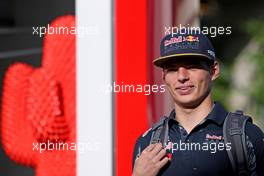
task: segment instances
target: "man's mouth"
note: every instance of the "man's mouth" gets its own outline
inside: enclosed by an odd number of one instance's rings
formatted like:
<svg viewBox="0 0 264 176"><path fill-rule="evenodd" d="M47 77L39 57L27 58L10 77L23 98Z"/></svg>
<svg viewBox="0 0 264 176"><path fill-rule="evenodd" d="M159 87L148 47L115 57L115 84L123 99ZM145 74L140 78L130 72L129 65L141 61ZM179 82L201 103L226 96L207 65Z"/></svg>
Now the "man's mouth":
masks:
<svg viewBox="0 0 264 176"><path fill-rule="evenodd" d="M192 85L182 85L184 86L179 86L175 88L176 92L181 95L187 95L193 92L193 91L195 87Z"/></svg>

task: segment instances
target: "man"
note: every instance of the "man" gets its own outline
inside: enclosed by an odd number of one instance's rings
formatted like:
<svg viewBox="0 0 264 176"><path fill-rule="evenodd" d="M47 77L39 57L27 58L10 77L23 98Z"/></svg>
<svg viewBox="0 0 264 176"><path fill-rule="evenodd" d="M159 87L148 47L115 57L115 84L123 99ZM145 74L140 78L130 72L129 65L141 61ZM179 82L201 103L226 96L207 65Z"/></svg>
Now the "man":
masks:
<svg viewBox="0 0 264 176"><path fill-rule="evenodd" d="M133 176L154 176L158 175L167 176L191 176L189 175L203 176L207 175L214 176L232 176L238 174L234 172L226 150L230 150L230 144L223 142L223 125L228 112L218 103L213 101L212 96L212 82L217 79L220 73L219 64L216 60L214 50L211 43L207 37L197 31L188 31L191 33L181 33L165 36L161 42L160 51L161 55L159 59L154 60L154 64L163 69L163 79L175 104L175 109L169 114L168 121L169 127L168 134L167 147L160 143L150 144L153 132L153 128L145 132L137 141L134 149L133 158ZM250 171L250 175L264 176L264 134L257 126L251 123L246 123L245 129L245 133L249 140L247 141L250 156L252 160ZM167 155L169 150L172 155Z"/></svg>

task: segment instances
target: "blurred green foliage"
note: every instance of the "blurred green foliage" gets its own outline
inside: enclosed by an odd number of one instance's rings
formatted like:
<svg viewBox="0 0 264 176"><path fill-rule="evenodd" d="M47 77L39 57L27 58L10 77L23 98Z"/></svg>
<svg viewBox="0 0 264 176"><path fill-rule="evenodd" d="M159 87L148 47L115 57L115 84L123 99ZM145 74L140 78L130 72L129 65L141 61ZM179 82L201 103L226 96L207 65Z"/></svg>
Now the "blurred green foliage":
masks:
<svg viewBox="0 0 264 176"><path fill-rule="evenodd" d="M250 94L259 106L263 106L264 104L264 91L263 93L264 87L264 32L263 34L264 29L264 25L263 21L257 20L251 20L246 23L246 32L255 40L260 44L260 51L253 56L252 59L254 59L256 61L257 65L255 78L256 79L252 80L252 85L253 89L251 90Z"/></svg>
<svg viewBox="0 0 264 176"><path fill-rule="evenodd" d="M224 107L228 109L228 98L230 90L231 84L230 86L231 79L230 75L231 69L230 65L225 65L219 61L220 65L220 74L219 78L215 81L213 89L213 99L219 101Z"/></svg>
<svg viewBox="0 0 264 176"><path fill-rule="evenodd" d="M258 20L252 19L245 22L241 28L245 32L248 34L250 38L255 40L260 46L260 51L249 58L256 62L256 67L255 76L253 80L249 83L251 88L247 93L250 97L251 102L254 106L254 110L256 114L252 114L256 117L262 117L264 112L263 107L264 109L264 31L264 24L263 20ZM232 88L231 85L231 74L235 60L234 58L233 63L225 64L226 65L221 64L221 75L214 85L213 92L213 96L215 100L220 101L228 110L228 99Z"/></svg>

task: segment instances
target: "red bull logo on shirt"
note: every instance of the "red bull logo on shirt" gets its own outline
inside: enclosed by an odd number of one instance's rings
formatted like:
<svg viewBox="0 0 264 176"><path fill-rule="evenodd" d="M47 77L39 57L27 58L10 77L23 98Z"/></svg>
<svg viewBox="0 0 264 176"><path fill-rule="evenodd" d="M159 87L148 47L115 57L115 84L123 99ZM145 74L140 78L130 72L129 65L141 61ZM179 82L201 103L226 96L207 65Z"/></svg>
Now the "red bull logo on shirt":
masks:
<svg viewBox="0 0 264 176"><path fill-rule="evenodd" d="M206 139L215 140L223 140L223 137L221 136L214 135L206 134Z"/></svg>

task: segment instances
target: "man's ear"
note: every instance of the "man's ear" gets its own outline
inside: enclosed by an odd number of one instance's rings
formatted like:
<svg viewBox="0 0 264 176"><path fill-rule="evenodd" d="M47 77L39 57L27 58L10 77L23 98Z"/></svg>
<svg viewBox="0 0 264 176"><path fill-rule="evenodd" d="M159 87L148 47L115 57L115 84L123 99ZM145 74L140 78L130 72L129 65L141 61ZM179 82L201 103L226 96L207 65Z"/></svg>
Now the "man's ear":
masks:
<svg viewBox="0 0 264 176"><path fill-rule="evenodd" d="M212 66L211 69L211 74L212 78L211 79L212 81L218 78L220 74L220 66L218 61L215 61Z"/></svg>

